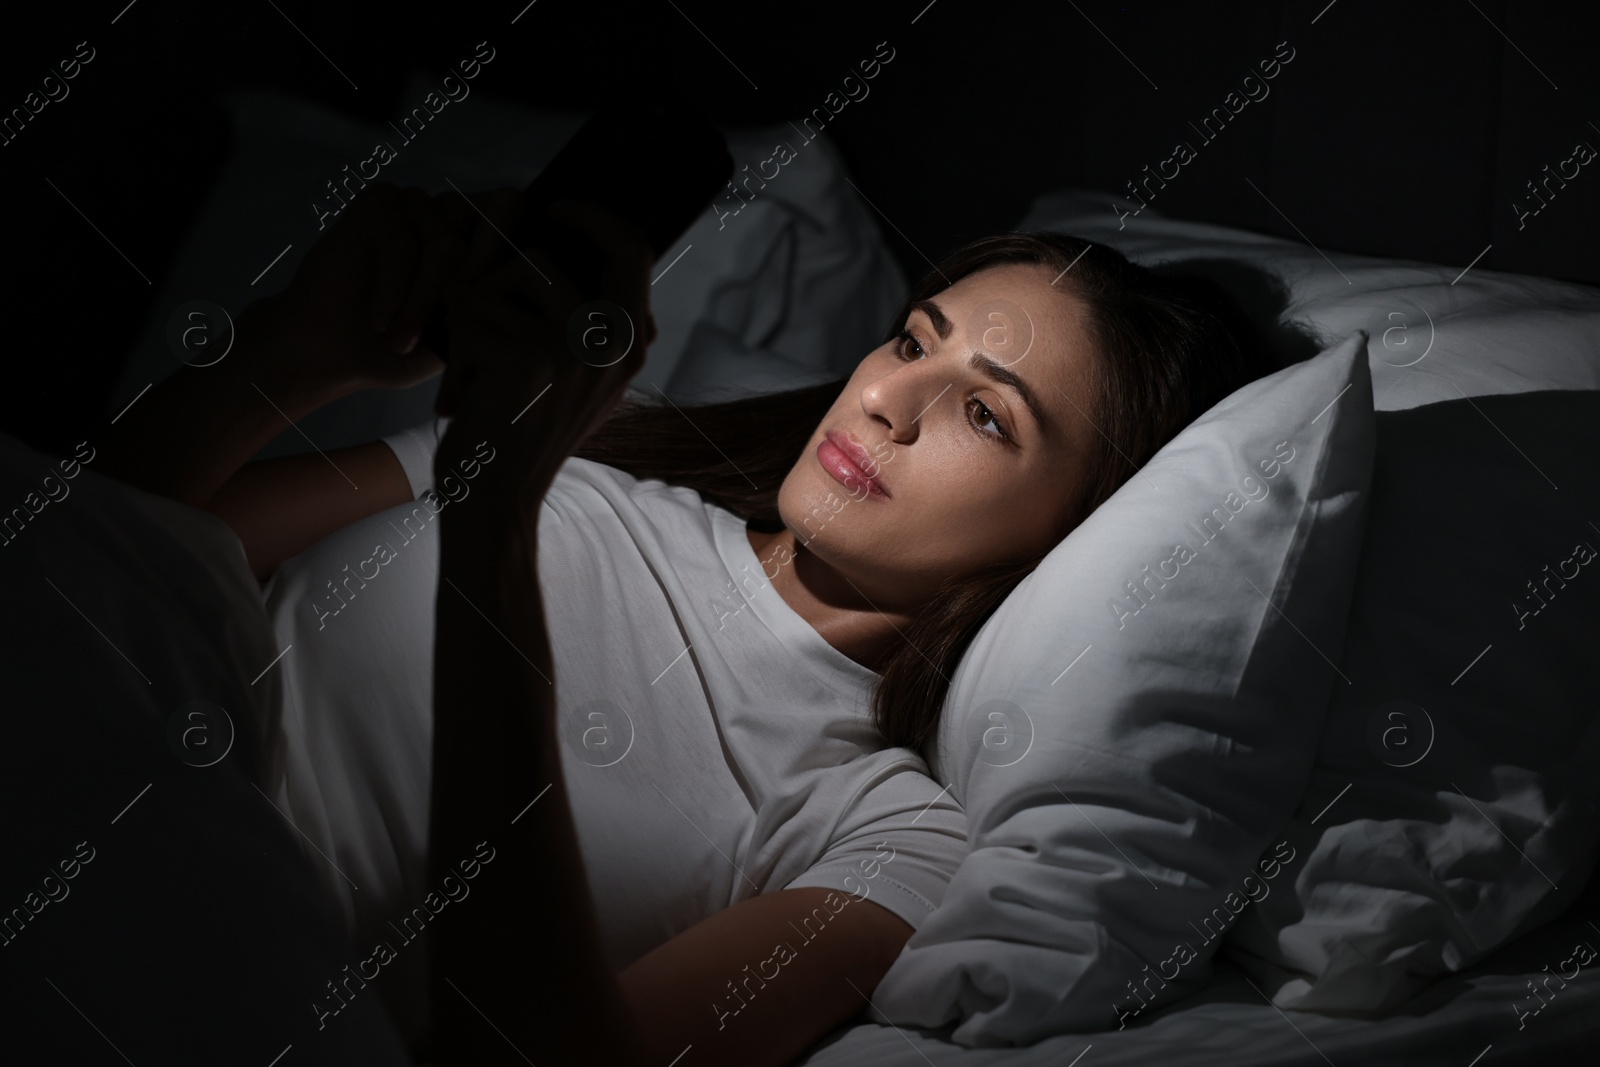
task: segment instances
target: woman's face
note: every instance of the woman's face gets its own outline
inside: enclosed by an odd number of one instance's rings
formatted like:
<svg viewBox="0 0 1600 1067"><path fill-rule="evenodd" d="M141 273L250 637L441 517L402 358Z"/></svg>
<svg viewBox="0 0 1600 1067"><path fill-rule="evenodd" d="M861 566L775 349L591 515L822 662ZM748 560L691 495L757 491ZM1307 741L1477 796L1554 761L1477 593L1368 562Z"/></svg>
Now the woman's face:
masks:
<svg viewBox="0 0 1600 1067"><path fill-rule="evenodd" d="M1099 368L1081 303L1047 266L1006 263L967 276L911 310L900 337L866 355L820 424L780 489L779 510L799 544L841 573L881 610L915 608L933 595L942 580L998 563L1018 562L1048 550L1069 530L1098 432L1093 423ZM870 485L851 470L851 459L872 480Z"/></svg>

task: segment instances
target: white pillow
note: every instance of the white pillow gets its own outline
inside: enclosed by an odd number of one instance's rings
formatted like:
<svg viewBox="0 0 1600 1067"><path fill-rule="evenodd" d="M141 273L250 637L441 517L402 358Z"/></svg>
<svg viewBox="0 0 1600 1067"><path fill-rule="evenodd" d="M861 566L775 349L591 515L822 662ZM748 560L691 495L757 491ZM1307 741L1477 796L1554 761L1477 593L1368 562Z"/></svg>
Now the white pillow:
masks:
<svg viewBox="0 0 1600 1067"><path fill-rule="evenodd" d="M1373 412L1363 333L1332 349L1243 387L1192 423L1048 555L983 626L954 676L940 731L936 769L968 811L972 849L937 910L910 940L875 992L883 1020L933 1027L959 1020L953 1039L967 1045L1026 1044L1061 1031L1113 1029L1144 1002L1172 1000L1206 976L1221 930L1206 939L1195 924L1216 909L1228 917L1294 857L1259 862L1304 791L1334 672L1360 536L1373 452ZM1193 957L1167 964L1186 942Z"/></svg>
<svg viewBox="0 0 1600 1067"><path fill-rule="evenodd" d="M1447 971L1458 971L1563 911L1584 887L1600 841L1600 734L1593 695L1600 691L1600 626L1584 556L1600 547L1600 482L1592 462L1600 447L1600 290L1541 278L1321 252L1302 244L1142 213L1120 231L1108 198L1063 192L1040 199L1026 224L1064 229L1110 243L1142 262L1180 262L1228 281L1234 263L1272 273L1288 289L1288 314L1330 336L1366 325L1379 430L1372 499L1341 668L1353 684L1336 688L1307 794L1283 835L1302 858L1271 898L1243 915L1224 946L1280 1007L1351 1013L1387 1010Z"/></svg>
<svg viewBox="0 0 1600 1067"><path fill-rule="evenodd" d="M1142 264L1172 263L1208 273L1250 305L1259 302L1260 289L1241 284L1243 266L1278 280L1288 300L1282 317L1308 325L1329 345L1360 328L1368 332L1375 410L1396 410L1444 400L1546 389L1600 389L1600 288L1490 270L1468 264L1450 266L1349 254L1227 227L1164 218L1151 208L1129 218L1120 230L1113 197L1073 189L1039 197L1019 228L1056 230L1107 243Z"/></svg>

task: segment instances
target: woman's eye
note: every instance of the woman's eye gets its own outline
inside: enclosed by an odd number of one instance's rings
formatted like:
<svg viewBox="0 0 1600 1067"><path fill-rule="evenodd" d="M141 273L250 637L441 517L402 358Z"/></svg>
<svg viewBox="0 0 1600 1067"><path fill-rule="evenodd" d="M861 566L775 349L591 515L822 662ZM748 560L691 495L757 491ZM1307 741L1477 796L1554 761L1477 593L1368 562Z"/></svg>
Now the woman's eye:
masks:
<svg viewBox="0 0 1600 1067"><path fill-rule="evenodd" d="M992 411L977 398L970 398L968 402L969 411L974 404L978 410L978 416L970 420L980 435L1004 439L1008 437L1002 425ZM981 428L985 421L994 427L992 431Z"/></svg>
<svg viewBox="0 0 1600 1067"><path fill-rule="evenodd" d="M897 354L901 359L906 360L913 356L920 358L927 355L920 342L907 330L903 329L897 335Z"/></svg>

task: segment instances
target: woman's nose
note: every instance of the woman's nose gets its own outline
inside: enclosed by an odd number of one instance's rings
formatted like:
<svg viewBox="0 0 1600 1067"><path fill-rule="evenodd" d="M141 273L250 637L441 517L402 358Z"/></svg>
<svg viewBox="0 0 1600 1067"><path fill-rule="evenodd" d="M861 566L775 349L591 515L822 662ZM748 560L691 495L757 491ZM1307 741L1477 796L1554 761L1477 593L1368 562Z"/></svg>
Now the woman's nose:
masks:
<svg viewBox="0 0 1600 1067"><path fill-rule="evenodd" d="M928 360L924 359L901 365L865 387L862 392L862 408L867 415L882 422L890 429L892 438L899 443L908 443L918 433L922 417L953 384L946 373L942 373Z"/></svg>

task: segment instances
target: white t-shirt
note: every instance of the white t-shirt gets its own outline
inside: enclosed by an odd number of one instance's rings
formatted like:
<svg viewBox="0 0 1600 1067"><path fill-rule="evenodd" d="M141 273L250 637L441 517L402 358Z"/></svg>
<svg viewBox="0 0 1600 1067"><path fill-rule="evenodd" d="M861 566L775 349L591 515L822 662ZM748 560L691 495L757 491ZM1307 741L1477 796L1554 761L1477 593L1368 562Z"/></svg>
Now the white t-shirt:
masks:
<svg viewBox="0 0 1600 1067"><path fill-rule="evenodd" d="M553 657L562 768L609 961L619 969L703 919L745 898L790 887L821 886L876 901L916 928L937 905L967 850L965 814L912 750L886 747L869 722L869 695L878 676L828 644L772 587L747 539L743 520L687 490L575 457L560 470L541 510L539 566ZM356 522L281 566L264 593L284 655L283 777L273 799L322 856L310 855L361 953L384 940L393 954L379 981L403 1028L423 1029L424 941L409 938L428 916L425 849L431 764L431 671L438 564L438 512L472 505L473 482L461 476L450 489ZM431 483L432 427L388 438L418 490ZM486 815L485 839L494 839L499 816ZM528 800L542 787L529 776Z"/></svg>

